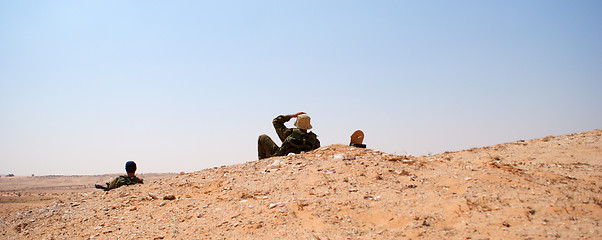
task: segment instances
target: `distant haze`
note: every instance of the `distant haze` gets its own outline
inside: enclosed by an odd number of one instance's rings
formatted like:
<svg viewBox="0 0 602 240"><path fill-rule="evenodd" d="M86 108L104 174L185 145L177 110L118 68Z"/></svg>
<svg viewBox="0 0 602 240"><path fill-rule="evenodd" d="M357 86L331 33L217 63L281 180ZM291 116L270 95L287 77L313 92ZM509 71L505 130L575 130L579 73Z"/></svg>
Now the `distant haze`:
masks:
<svg viewBox="0 0 602 240"><path fill-rule="evenodd" d="M270 121L279 114L307 112L323 146L338 143L347 144L352 131L363 129L367 147L390 153L419 155L439 153L520 140L592 130L602 126L602 1L539 1L154 1L4 1L0 3L0 174L30 175L122 173L127 160L137 161L139 172L185 172L255 160L257 156L257 136L264 133L278 139Z"/></svg>

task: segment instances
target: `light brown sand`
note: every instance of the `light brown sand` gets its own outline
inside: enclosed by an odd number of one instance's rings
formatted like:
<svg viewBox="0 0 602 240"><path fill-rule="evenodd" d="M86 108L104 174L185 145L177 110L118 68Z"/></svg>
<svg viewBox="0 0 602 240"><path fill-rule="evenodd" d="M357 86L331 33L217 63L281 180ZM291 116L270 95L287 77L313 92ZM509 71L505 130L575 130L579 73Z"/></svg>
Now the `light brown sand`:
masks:
<svg viewBox="0 0 602 240"><path fill-rule="evenodd" d="M57 200L68 201L73 198L97 191L94 187L94 184L103 184L110 181L120 174L105 174L103 175L94 175L62 176L58 175L48 176L22 177L23 176L12 177L0 177L0 216L13 212L19 212L37 207L48 205ZM172 173L152 173L148 174L139 174L139 176L151 181L176 175Z"/></svg>
<svg viewBox="0 0 602 240"><path fill-rule="evenodd" d="M287 157L278 157L184 174L105 192L93 190L66 190L56 195L47 195L41 203L25 201L22 208L0 210L0 235L7 239L275 239L537 239L549 238L570 239L602 239L602 129L591 132L509 143L425 157L396 156L368 149L361 149L340 145L327 146L311 152Z"/></svg>

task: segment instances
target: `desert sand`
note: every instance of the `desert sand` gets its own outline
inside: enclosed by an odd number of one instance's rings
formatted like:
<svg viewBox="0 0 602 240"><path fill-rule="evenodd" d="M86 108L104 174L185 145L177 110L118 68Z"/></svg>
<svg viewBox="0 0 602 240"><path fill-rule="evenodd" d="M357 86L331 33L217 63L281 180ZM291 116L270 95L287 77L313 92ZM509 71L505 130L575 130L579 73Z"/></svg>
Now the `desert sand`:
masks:
<svg viewBox="0 0 602 240"><path fill-rule="evenodd" d="M602 239L602 129L588 132L508 143L430 156L401 156L343 145L329 145L307 153L283 157L277 157L170 176L143 176L146 184L123 187L107 192L91 188L92 184L110 180L114 176L22 177L36 183L24 184L16 178L0 178L0 238L7 239L319 239L582 239Z"/></svg>
<svg viewBox="0 0 602 240"><path fill-rule="evenodd" d="M98 190L94 188L94 184L105 184L121 174L104 174L102 175L77 175L69 176L55 175L28 177L19 176L15 177L0 177L0 216L13 212L18 212L31 209L33 207L44 206L56 201L67 201L76 196L84 195ZM175 176L175 173L149 173L138 175L142 178L152 181L161 178Z"/></svg>

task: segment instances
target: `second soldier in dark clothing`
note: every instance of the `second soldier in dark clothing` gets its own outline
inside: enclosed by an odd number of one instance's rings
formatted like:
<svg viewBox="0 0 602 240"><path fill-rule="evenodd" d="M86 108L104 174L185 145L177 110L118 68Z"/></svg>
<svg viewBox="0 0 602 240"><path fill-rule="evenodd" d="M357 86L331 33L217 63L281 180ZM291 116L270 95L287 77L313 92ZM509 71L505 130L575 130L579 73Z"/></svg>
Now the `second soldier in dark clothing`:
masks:
<svg viewBox="0 0 602 240"><path fill-rule="evenodd" d="M303 112L299 112L299 113L287 115L281 115L275 118L272 123L279 137L282 142L282 146L279 147L270 137L264 134L258 137L258 155L259 159L268 158L274 156L284 156L290 153L298 154L298 153L311 151L320 147L320 143L315 133L306 131L312 128L309 116ZM292 118L297 118L295 124L296 128L287 128L284 124Z"/></svg>

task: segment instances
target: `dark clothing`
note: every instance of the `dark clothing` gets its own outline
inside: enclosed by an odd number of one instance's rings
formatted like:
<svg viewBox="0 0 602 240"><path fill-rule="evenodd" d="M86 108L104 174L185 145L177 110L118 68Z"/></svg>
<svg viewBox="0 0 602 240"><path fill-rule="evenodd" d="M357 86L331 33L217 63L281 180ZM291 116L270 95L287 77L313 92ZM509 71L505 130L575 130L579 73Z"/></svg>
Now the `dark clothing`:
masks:
<svg viewBox="0 0 602 240"><path fill-rule="evenodd" d="M320 147L320 143L317 137L317 135L312 132L306 133L297 128L288 128L283 124L287 122L292 118L290 116L280 115L273 120L273 125L282 143L282 147L278 147L269 136L265 135L258 136L258 155L259 159L275 156L284 156L290 153L298 154L298 153L311 151Z"/></svg>
<svg viewBox="0 0 602 240"><path fill-rule="evenodd" d="M259 136L258 141L258 153L259 159L268 158L274 156L276 152L277 152L279 148L275 142L267 135L264 134Z"/></svg>
<svg viewBox="0 0 602 240"><path fill-rule="evenodd" d="M108 186L106 190L110 190L113 189L126 185L131 185L136 184L143 183L143 179L141 179L135 176L130 177L126 175L123 175L116 178L108 184Z"/></svg>

